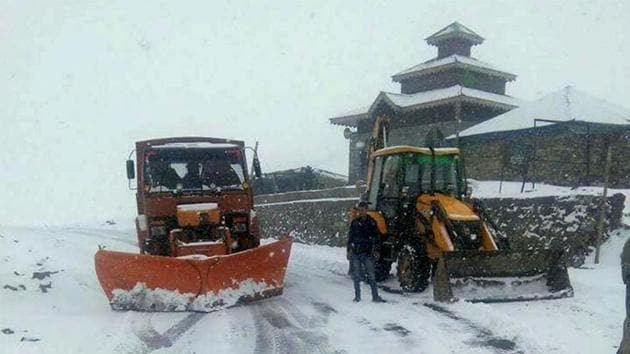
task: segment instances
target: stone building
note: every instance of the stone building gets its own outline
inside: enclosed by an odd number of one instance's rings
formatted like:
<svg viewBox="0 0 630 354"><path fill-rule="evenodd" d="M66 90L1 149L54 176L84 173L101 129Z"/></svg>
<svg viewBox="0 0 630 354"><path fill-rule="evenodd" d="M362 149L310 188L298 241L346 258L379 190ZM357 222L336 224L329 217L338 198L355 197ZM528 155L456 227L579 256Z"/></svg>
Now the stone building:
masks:
<svg viewBox="0 0 630 354"><path fill-rule="evenodd" d="M630 187L630 165L626 161L630 153L630 110L610 103L569 86L534 101L523 103L520 107L462 131L458 134L468 176L484 180L496 179L537 181L563 185L589 185L602 183L607 150L610 145L612 159L609 182L614 187ZM447 137L454 143L456 136Z"/></svg>
<svg viewBox="0 0 630 354"><path fill-rule="evenodd" d="M401 93L379 92L371 106L329 119L332 124L346 126L345 136L349 139L349 182L353 183L366 177L367 142L373 123L377 116L384 115L390 118L389 144L425 145L427 138L443 138L511 110L519 105L521 101L506 94L506 84L516 79L516 75L504 71L471 56L471 50L473 46L482 44L483 38L462 24L454 22L425 39L428 44L437 47L437 57L404 70L392 76L392 80L401 84Z"/></svg>

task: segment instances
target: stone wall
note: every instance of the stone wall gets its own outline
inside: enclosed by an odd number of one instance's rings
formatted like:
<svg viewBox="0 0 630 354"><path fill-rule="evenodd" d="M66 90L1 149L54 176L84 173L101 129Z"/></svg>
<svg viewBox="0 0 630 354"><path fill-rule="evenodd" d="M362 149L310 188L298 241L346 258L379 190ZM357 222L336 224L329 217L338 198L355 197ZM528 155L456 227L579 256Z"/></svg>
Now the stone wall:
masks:
<svg viewBox="0 0 630 354"><path fill-rule="evenodd" d="M500 198L483 199L482 202L502 232L508 236L513 249L522 250L534 248L562 248L570 255L580 255L593 249L598 211L599 200L598 196L577 195L569 197L543 197L522 199ZM273 237L290 232L298 242L334 246L345 246L348 221L348 211L357 201L356 197L310 199L258 204L257 211L261 225L261 229L263 237ZM620 227L625 197L620 194L615 194L607 199L607 226L609 230Z"/></svg>
<svg viewBox="0 0 630 354"><path fill-rule="evenodd" d="M528 180L559 185L590 185L602 183L607 145L612 145L612 159L610 175L610 187L621 188L630 186L630 164L625 163L625 157L630 155L630 134L622 131L614 133L593 132L588 140L586 135L574 132L565 126L560 128L548 129L534 137L531 132L507 133L483 139L462 139L461 147L468 177L483 180L498 180L519 181L523 179L527 156L533 156L534 146L536 153L528 169ZM526 157L520 160L518 155Z"/></svg>
<svg viewBox="0 0 630 354"><path fill-rule="evenodd" d="M345 246L346 242L348 218L348 210L356 204L357 198L351 198L344 200L310 200L278 203L257 205L256 209L263 237L272 237L276 238L280 235L290 233L297 242L333 246Z"/></svg>
<svg viewBox="0 0 630 354"><path fill-rule="evenodd" d="M577 195L568 197L558 197L554 196L522 199L498 198L491 198L481 200L485 208L498 227L501 233L505 234L508 238L512 249L523 250L539 248L562 249L569 256L578 258L593 251L597 234L597 223L600 213L599 205L601 200L601 196L585 195ZM625 197L621 194L615 194L607 198L606 227L608 231L621 227Z"/></svg>

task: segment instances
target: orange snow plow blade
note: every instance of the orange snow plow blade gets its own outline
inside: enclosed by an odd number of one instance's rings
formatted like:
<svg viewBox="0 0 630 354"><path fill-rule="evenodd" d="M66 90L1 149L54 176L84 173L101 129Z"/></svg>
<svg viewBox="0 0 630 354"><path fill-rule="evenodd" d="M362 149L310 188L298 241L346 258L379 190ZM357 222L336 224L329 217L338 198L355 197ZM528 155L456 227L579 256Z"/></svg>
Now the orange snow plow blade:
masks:
<svg viewBox="0 0 630 354"><path fill-rule="evenodd" d="M219 307L228 307L244 302L279 295L283 292L284 278L292 244L291 237L286 237L278 241L233 254L208 257L196 255L180 257L165 257L104 250L97 251L95 258L95 267L98 279L114 310L166 311L211 311Z"/></svg>

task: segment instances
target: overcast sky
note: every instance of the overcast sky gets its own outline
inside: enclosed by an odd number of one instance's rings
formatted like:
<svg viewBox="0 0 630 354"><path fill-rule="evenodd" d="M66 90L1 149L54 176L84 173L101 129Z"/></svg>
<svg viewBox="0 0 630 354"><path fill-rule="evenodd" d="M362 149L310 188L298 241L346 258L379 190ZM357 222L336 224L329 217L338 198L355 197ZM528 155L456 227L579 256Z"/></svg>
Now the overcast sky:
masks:
<svg viewBox="0 0 630 354"><path fill-rule="evenodd" d="M424 38L457 19L487 40L473 49L473 56L519 76L508 87L508 94L530 100L569 85L629 108L630 76L630 1L398 1L224 1L175 2L171 1L0 1L0 201L3 206L0 223L17 224L33 222L64 223L76 220L101 220L135 213L135 202L124 175L124 162L137 139L176 135L195 135L238 138L252 144L259 140L263 169L269 171L309 165L347 174L347 144L340 127L330 126L328 117L370 104L381 90L399 92L399 86L391 82L392 74L436 56L436 49L425 44Z"/></svg>

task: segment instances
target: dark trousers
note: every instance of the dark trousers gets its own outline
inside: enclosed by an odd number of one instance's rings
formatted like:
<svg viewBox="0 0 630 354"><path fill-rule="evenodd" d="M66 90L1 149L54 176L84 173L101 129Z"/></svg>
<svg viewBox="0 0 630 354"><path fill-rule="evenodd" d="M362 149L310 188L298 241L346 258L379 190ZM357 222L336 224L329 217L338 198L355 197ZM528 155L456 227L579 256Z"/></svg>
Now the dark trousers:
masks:
<svg viewBox="0 0 630 354"><path fill-rule="evenodd" d="M363 274L367 274L370 287L371 287L372 297L374 299L379 298L375 278L375 261L372 255L368 253L354 254L353 252L351 261L351 265L353 276L354 287L355 293L355 298L360 299L361 297L360 286L360 282L363 277Z"/></svg>
<svg viewBox="0 0 630 354"><path fill-rule="evenodd" d="M626 318L624 322L622 340L618 351L616 352L619 354L626 354L630 353L630 282L626 286Z"/></svg>

